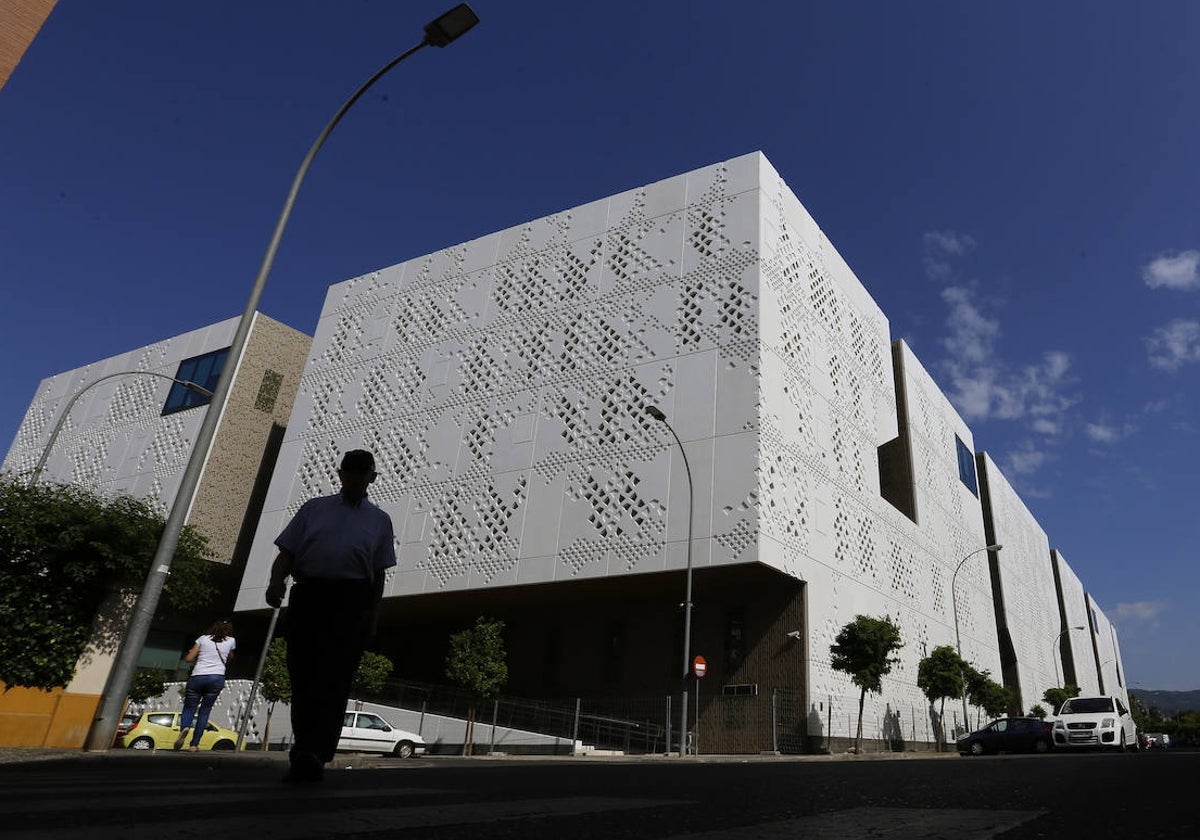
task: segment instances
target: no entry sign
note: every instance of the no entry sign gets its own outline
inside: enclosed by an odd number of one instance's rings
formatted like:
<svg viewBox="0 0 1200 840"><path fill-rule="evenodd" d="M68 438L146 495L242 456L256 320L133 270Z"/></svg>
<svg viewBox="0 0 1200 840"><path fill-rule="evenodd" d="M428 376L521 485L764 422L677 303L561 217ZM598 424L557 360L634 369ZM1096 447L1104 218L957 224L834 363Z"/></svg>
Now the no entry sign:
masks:
<svg viewBox="0 0 1200 840"><path fill-rule="evenodd" d="M693 670L696 677L699 678L705 676L707 669L707 663L703 656L698 656L694 657L693 666Z"/></svg>

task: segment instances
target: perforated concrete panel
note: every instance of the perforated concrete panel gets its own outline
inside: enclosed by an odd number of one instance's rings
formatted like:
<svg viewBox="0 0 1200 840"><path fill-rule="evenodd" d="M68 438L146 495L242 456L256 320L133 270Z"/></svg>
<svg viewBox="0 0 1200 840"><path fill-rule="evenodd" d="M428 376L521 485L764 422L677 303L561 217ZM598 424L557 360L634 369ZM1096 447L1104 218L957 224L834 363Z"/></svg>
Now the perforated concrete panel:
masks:
<svg viewBox="0 0 1200 840"><path fill-rule="evenodd" d="M1066 636L1074 662L1077 684L1084 694L1099 694L1098 664L1096 660L1087 598L1082 582L1060 552L1052 549L1052 556L1058 572L1060 596L1064 611L1066 627L1072 628L1081 626L1086 629L1081 631L1072 629Z"/></svg>
<svg viewBox="0 0 1200 840"><path fill-rule="evenodd" d="M985 452L982 457L996 542L1004 546L998 564L1004 623L1010 635L1016 657L1023 712L1040 702L1045 689L1061 684L1061 665L1056 658L1058 636L1062 629L1051 562L1048 537L1008 481Z"/></svg>
<svg viewBox="0 0 1200 840"><path fill-rule="evenodd" d="M32 472L60 416L72 398L86 388L73 407L47 460L42 478L76 484L111 496L121 492L148 499L164 513L172 503L206 409L199 408L161 416L172 382L154 375L122 375L91 385L109 374L147 371L174 378L180 361L230 345L238 319L230 319L42 380L3 465L5 470L24 475Z"/></svg>

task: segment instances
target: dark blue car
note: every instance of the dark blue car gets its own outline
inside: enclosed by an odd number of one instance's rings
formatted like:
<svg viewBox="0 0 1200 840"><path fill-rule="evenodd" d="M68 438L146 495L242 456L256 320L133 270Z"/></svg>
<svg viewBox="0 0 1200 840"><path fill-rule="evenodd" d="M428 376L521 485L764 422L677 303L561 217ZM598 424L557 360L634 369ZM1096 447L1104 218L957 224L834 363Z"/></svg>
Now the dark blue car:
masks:
<svg viewBox="0 0 1200 840"><path fill-rule="evenodd" d="M1042 753L1050 751L1053 747L1052 724L1036 718L1016 717L997 719L981 729L963 736L956 741L957 750L962 755L980 755L1003 752L1033 752Z"/></svg>

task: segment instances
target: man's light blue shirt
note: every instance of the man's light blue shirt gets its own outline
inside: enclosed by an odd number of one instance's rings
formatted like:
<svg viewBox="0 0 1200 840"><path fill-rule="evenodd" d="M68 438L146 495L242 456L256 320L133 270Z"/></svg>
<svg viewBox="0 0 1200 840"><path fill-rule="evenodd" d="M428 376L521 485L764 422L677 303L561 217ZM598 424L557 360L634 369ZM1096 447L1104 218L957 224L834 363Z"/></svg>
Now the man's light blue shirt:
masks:
<svg viewBox="0 0 1200 840"><path fill-rule="evenodd" d="M396 565L393 528L389 515L365 497L356 503L349 503L339 494L312 499L303 504L295 516L275 541L275 545L291 554L294 559L291 575L297 580L316 579L361 580L373 581L377 573Z"/></svg>

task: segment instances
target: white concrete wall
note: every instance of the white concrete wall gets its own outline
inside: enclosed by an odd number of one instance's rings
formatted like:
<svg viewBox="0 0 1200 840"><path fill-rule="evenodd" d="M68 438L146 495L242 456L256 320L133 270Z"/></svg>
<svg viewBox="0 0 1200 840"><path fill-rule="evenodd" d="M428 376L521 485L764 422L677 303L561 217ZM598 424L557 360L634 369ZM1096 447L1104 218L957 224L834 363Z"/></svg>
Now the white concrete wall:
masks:
<svg viewBox="0 0 1200 840"><path fill-rule="evenodd" d="M1124 681L1124 668L1121 663L1119 641L1114 626L1094 599L1088 594L1087 603L1093 617L1094 641L1101 666L1101 674L1104 685L1104 693L1121 697L1128 707L1128 688Z"/></svg>
<svg viewBox="0 0 1200 840"><path fill-rule="evenodd" d="M1045 705L1042 696L1046 689L1061 685L1061 665L1056 667L1055 653L1061 625L1047 535L991 458L985 453L983 457L990 498L995 541L1004 546L999 558L999 576L1006 621L1017 657L1019 686L1024 712L1036 704Z"/></svg>
<svg viewBox="0 0 1200 840"><path fill-rule="evenodd" d="M1088 613L1088 601L1082 582L1059 551L1055 550L1051 552L1058 568L1067 628L1082 626L1087 629L1080 631L1072 629L1067 635L1076 670L1076 678L1082 694L1099 694L1099 680L1097 676L1097 663L1092 639L1091 624Z"/></svg>
<svg viewBox="0 0 1200 840"><path fill-rule="evenodd" d="M684 442L695 485L694 560L696 567L756 560L758 187L761 155L750 155L579 207L334 286L328 295L236 608L261 607L273 539L304 499L333 491L338 453L359 445L378 453L380 476L371 494L391 515L397 528L399 565L387 584L389 596L682 569L688 544L688 487L680 453L667 429L644 413L646 405L660 406Z"/></svg>
<svg viewBox="0 0 1200 840"><path fill-rule="evenodd" d="M27 476L36 465L63 410L75 395L88 388L74 404L48 459L41 479L76 484L112 497L123 492L136 498L149 500L164 512L172 504L207 407L160 415L173 382L154 375L122 375L89 387L104 375L134 371L148 371L174 378L180 361L230 345L238 320L234 318L42 380L3 464L3 470Z"/></svg>

